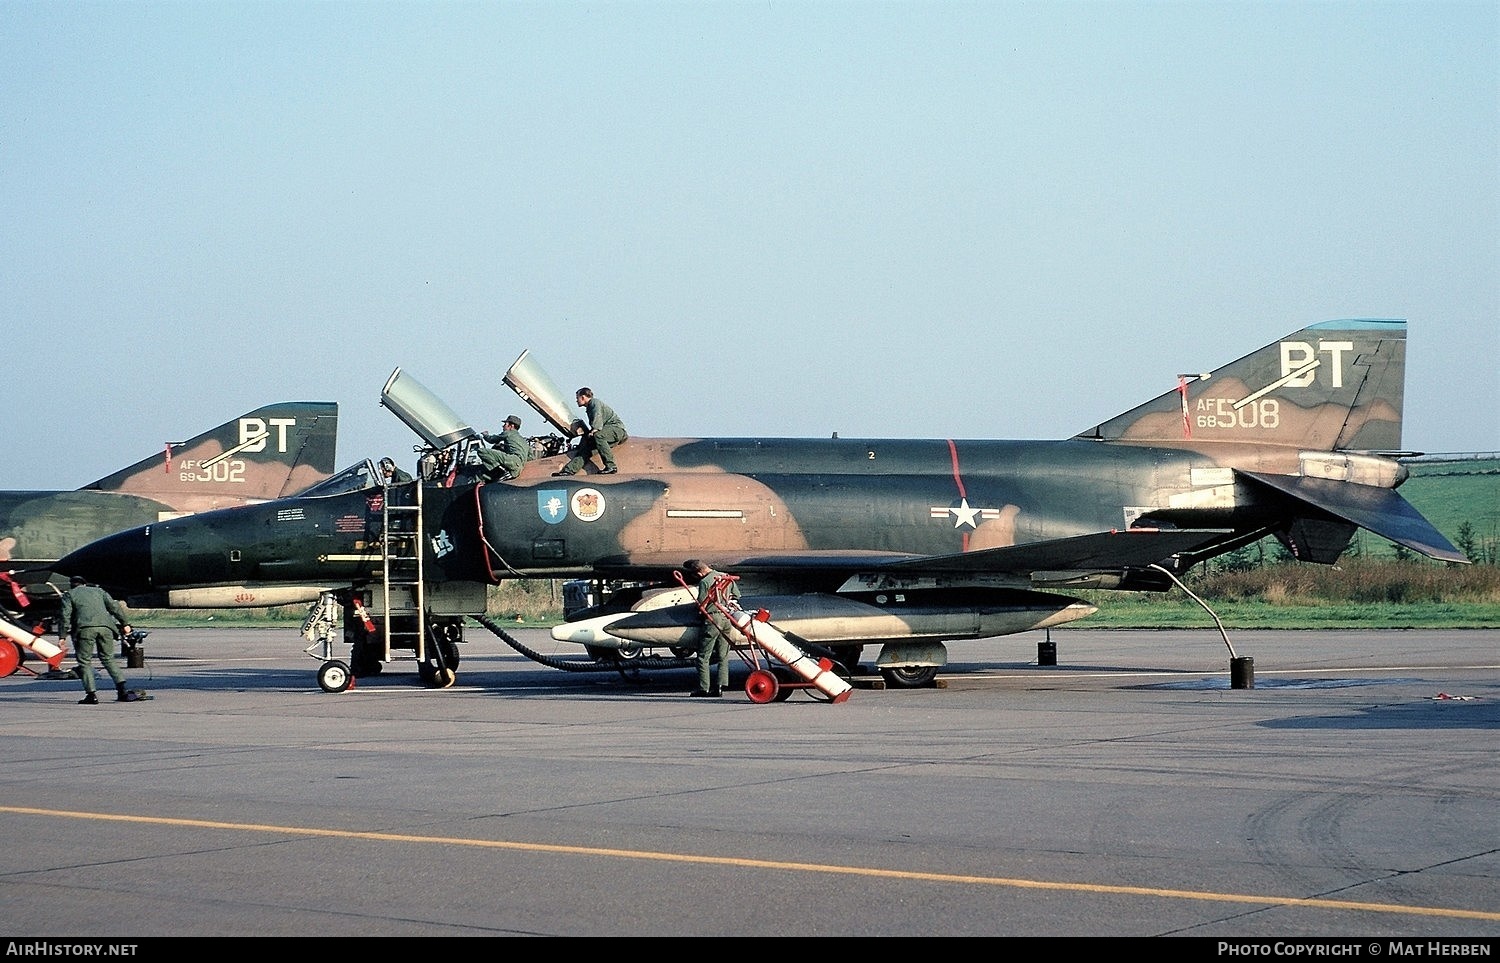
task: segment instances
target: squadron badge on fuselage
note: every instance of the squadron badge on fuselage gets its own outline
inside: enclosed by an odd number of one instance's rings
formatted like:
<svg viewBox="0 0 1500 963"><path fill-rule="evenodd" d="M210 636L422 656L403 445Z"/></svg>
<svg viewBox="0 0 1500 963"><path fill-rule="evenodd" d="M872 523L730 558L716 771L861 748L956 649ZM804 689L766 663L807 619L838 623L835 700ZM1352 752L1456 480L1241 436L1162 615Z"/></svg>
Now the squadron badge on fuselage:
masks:
<svg viewBox="0 0 1500 963"><path fill-rule="evenodd" d="M586 522L591 522L601 518L605 508L605 497L599 490L592 488L583 488L574 493L571 500L571 510L573 515L581 521Z"/></svg>
<svg viewBox="0 0 1500 963"><path fill-rule="evenodd" d="M549 524L558 524L567 517L567 493L565 489L537 490L537 501L538 513L542 520Z"/></svg>

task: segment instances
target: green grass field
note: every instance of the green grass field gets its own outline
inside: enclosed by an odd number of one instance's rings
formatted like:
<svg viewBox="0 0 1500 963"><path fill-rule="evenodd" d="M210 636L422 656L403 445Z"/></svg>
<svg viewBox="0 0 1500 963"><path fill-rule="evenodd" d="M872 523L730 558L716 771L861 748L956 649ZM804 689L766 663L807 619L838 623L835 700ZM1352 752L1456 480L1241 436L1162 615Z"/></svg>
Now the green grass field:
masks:
<svg viewBox="0 0 1500 963"><path fill-rule="evenodd" d="M1448 602L1403 604L1381 603L1272 604L1261 601L1242 601L1210 606L1227 629L1310 629L1357 628L1405 629L1428 628L1500 629L1500 603ZM1213 619L1197 604L1174 595L1164 601L1143 603L1134 600L1098 601L1099 613L1061 628L1165 628L1214 627Z"/></svg>
<svg viewBox="0 0 1500 963"><path fill-rule="evenodd" d="M1472 458L1450 456L1415 459L1406 462L1412 474L1399 492L1453 542L1468 553L1475 563L1500 564L1500 457ZM1382 557L1391 557L1397 554L1392 543L1362 532L1360 542Z"/></svg>

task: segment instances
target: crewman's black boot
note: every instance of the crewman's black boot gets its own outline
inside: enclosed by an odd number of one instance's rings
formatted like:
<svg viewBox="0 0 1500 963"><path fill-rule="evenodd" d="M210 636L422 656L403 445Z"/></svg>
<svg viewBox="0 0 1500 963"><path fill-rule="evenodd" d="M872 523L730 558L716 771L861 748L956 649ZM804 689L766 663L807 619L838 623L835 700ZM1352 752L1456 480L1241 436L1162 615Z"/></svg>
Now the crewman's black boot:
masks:
<svg viewBox="0 0 1500 963"><path fill-rule="evenodd" d="M99 701L95 692L87 692L85 697L80 700L78 704L85 705L96 705Z"/></svg>
<svg viewBox="0 0 1500 963"><path fill-rule="evenodd" d="M122 702L131 701L130 697L127 691L126 683L122 682L116 684L117 694L117 701Z"/></svg>

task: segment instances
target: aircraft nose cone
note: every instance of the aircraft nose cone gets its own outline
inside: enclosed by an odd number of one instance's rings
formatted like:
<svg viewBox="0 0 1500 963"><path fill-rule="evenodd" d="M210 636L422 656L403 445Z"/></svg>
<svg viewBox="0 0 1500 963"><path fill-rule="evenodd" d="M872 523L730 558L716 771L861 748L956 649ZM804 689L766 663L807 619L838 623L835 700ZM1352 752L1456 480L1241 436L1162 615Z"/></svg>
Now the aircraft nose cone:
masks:
<svg viewBox="0 0 1500 963"><path fill-rule="evenodd" d="M152 586L152 573L149 526L117 533L98 540L72 552L53 566L54 571L63 575L81 575L116 592L141 592Z"/></svg>

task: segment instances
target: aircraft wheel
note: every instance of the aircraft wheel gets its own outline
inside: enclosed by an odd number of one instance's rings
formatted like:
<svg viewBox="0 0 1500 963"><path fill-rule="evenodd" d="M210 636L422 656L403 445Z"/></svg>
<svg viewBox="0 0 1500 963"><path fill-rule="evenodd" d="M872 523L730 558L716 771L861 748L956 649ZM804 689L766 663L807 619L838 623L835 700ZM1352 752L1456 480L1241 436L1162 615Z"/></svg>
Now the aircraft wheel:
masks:
<svg viewBox="0 0 1500 963"><path fill-rule="evenodd" d="M19 645L12 642L0 643L0 678L7 677L16 672L23 660L23 654Z"/></svg>
<svg viewBox="0 0 1500 963"><path fill-rule="evenodd" d="M881 674L889 685L894 688L917 688L929 685L935 680L938 673L939 667L935 666L903 666L880 669Z"/></svg>
<svg viewBox="0 0 1500 963"><path fill-rule="evenodd" d="M607 647L585 645L585 653L596 662L607 663L613 663L618 661L618 657L615 649Z"/></svg>
<svg viewBox="0 0 1500 963"><path fill-rule="evenodd" d="M698 651L694 648L685 646L673 646L669 649L673 656L679 659L687 659L696 657Z"/></svg>
<svg viewBox="0 0 1500 963"><path fill-rule="evenodd" d="M353 685L353 676L348 666L343 662L335 660L324 663L319 669L317 675L319 685L324 691L332 693L343 692Z"/></svg>
<svg viewBox="0 0 1500 963"><path fill-rule="evenodd" d="M765 670L756 670L751 672L745 683L745 691L752 702L758 704L766 704L775 699L782 688L773 673Z"/></svg>

